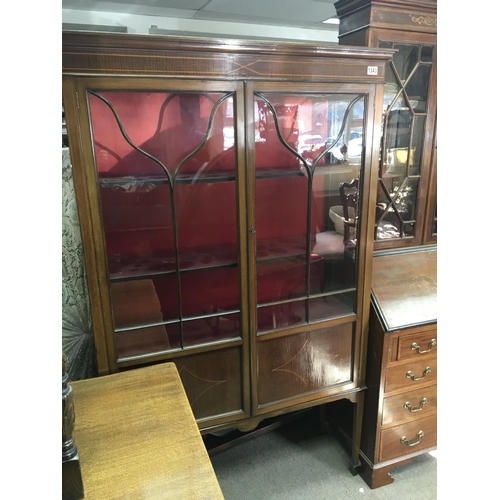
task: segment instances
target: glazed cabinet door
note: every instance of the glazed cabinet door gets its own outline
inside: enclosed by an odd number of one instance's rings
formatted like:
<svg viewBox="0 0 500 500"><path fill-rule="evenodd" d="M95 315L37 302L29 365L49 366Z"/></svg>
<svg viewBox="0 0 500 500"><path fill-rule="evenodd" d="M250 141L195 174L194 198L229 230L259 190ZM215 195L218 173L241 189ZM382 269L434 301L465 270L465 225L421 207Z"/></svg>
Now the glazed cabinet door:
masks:
<svg viewBox="0 0 500 500"><path fill-rule="evenodd" d="M359 328L357 315L362 301L360 265L365 256L361 241L366 242L366 227L361 228L370 183L370 169L365 167L371 158L373 128L369 126L368 111L373 108L374 88L368 85L330 86L261 84L247 85L247 122L249 209L248 217L250 268L250 323L253 371L258 374L258 381L253 387L253 409L256 414L354 387L356 377Z"/></svg>
<svg viewBox="0 0 500 500"><path fill-rule="evenodd" d="M248 384L246 308L247 301L245 232L240 233L240 226L245 223L243 129L240 124L243 114L242 83L212 83L191 81L89 77L78 81L77 89L85 159L83 169L88 186L91 223L95 245L95 271L88 274L97 276L99 296L93 298L95 315L102 311L103 332L97 332L96 339L102 338L101 350L106 349L108 371L174 358L197 418L248 411L243 388Z"/></svg>
<svg viewBox="0 0 500 500"><path fill-rule="evenodd" d="M363 46L377 48L396 49L393 58L386 64L381 147L378 190L376 203L375 250L409 247L437 243L437 197L435 140L437 107L437 0L414 0L410 2L398 0L339 0L334 4L340 19L339 30L339 44L349 46Z"/></svg>
<svg viewBox="0 0 500 500"><path fill-rule="evenodd" d="M385 37L381 34L378 43L379 47L398 49L392 61L387 64L383 114L384 126L377 201L376 230L376 248L414 245L437 242L437 218L435 203L436 196L434 138L436 115L436 66L437 52L435 42L425 42L415 37L400 41L383 41Z"/></svg>

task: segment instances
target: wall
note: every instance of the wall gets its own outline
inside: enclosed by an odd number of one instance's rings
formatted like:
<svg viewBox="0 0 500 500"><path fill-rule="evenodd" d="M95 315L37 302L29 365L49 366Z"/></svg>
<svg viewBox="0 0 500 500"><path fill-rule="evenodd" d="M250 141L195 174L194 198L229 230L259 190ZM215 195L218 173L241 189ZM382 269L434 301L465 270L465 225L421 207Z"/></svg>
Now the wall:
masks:
<svg viewBox="0 0 500 500"><path fill-rule="evenodd" d="M70 23L114 26L126 26L129 33L148 34L152 24L163 30L168 30L175 34L187 33L207 35L234 35L235 38L242 37L272 38L276 39L308 41L320 41L332 43L338 43L338 26L331 25L329 30L320 30L275 26L198 20L183 18L173 18L139 15L135 14L62 9L62 23Z"/></svg>

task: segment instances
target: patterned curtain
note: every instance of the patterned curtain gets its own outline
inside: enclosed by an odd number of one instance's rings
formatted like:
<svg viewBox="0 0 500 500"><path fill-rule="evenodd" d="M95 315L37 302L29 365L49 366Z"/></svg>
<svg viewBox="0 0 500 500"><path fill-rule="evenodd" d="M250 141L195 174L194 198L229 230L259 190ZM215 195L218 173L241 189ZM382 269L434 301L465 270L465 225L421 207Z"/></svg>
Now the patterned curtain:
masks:
<svg viewBox="0 0 500 500"><path fill-rule="evenodd" d="M70 364L68 372L69 380L78 380L97 376L97 367L87 287L79 222L76 203L69 148L62 148L62 347L63 353L67 355Z"/></svg>

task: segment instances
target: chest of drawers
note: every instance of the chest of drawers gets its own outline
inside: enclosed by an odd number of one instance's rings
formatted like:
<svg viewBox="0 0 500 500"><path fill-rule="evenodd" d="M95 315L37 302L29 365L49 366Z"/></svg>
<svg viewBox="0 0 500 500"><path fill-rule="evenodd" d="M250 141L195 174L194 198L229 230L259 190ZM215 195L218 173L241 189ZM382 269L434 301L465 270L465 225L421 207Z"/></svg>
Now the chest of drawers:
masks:
<svg viewBox="0 0 500 500"><path fill-rule="evenodd" d="M389 471L408 462L417 455L431 451L437 447L437 378L438 358L437 354L436 271L437 251L435 247L427 247L422 250L377 255L374 259L373 268L370 327L367 355L366 392L361 443L362 457L361 475L372 489L394 482Z"/></svg>

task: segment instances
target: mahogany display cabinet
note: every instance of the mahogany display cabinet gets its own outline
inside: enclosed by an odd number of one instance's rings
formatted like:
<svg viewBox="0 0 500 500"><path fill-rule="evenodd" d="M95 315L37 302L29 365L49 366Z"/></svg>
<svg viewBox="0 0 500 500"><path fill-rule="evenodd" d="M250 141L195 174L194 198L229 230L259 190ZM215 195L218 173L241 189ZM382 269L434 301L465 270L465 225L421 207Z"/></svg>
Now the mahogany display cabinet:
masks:
<svg viewBox="0 0 500 500"><path fill-rule="evenodd" d="M410 247L437 243L437 142L436 131L437 109L437 0L339 0L335 5L339 20L339 44L372 47L390 47L397 51L387 66L383 110L383 128L377 197L375 227L375 250Z"/></svg>
<svg viewBox="0 0 500 500"><path fill-rule="evenodd" d="M352 463L356 465L362 415L378 163L386 65L395 50L282 43L140 35L63 32L63 95L100 375L167 361L175 362L202 433L231 428L251 430L263 419L341 399L354 402L356 435Z"/></svg>

